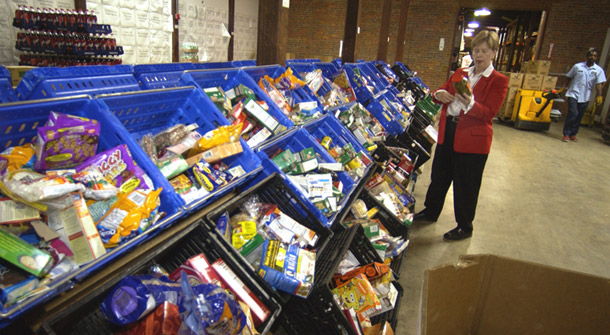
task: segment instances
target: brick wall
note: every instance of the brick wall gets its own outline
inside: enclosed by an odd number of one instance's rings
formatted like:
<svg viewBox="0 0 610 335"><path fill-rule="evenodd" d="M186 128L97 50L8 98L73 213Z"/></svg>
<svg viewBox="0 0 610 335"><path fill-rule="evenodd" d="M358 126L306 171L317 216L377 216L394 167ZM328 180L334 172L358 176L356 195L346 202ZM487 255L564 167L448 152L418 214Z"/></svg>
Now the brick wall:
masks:
<svg viewBox="0 0 610 335"><path fill-rule="evenodd" d="M610 1L606 0L587 2L575 0L513 0L509 2L502 0L463 0L457 1L435 0L410 0L407 21L406 39L403 62L418 72L420 77L432 88L440 86L447 78L457 14L461 7L476 8L484 5L490 9L515 10L549 10L547 25L541 50L541 59L546 59L550 43L554 43L551 72L565 72L576 62L583 61L585 52L590 47L601 49L609 25L610 11ZM343 37L343 27L347 0L292 0L290 10L289 51L300 58L326 55L335 56L338 49L338 43ZM382 11L382 0L362 0L363 4L361 22L361 33L358 38L356 54L359 59L372 59L376 57L379 34L379 23ZM400 11L400 1L393 0L390 28L391 38L396 38L398 30L397 23ZM391 40L388 50L388 61L394 61L396 42ZM441 37L445 38L445 49L439 52L439 41Z"/></svg>

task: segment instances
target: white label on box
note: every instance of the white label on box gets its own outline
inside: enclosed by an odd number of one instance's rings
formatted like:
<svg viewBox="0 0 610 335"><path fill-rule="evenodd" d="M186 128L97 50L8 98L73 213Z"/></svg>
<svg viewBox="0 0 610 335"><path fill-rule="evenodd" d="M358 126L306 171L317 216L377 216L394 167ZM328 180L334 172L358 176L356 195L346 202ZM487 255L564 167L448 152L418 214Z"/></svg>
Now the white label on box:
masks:
<svg viewBox="0 0 610 335"><path fill-rule="evenodd" d="M239 165L229 169L228 171L234 178L238 178L246 174L246 172L241 165Z"/></svg>
<svg viewBox="0 0 610 335"><path fill-rule="evenodd" d="M285 227L280 223L279 219L275 219L268 224L268 226L272 233L280 240L285 243L290 244L294 238L295 237L295 233L289 229Z"/></svg>
<svg viewBox="0 0 610 335"><path fill-rule="evenodd" d="M272 132L273 132L278 128L279 124L276 120L255 101L251 100L246 104L245 108L258 120L267 128Z"/></svg>
<svg viewBox="0 0 610 335"><path fill-rule="evenodd" d="M273 134L266 128L264 128L259 131L247 141L248 146L253 147L257 146L258 145L271 136Z"/></svg>
<svg viewBox="0 0 610 335"><path fill-rule="evenodd" d="M318 169L318 163L317 159L312 159L307 161L303 161L302 163L303 173L315 170L317 167Z"/></svg>
<svg viewBox="0 0 610 335"><path fill-rule="evenodd" d="M326 198L332 196L332 176L329 174L318 174L314 175L308 175L307 180L308 192L311 198L318 197Z"/></svg>
<svg viewBox="0 0 610 335"><path fill-rule="evenodd" d="M19 222L35 220L40 218L40 212L36 209L16 202L12 200L6 199L2 199L0 202L0 222L3 223Z"/></svg>
<svg viewBox="0 0 610 335"><path fill-rule="evenodd" d="M342 164L340 163L319 163L318 166L319 169L325 169L329 171L334 171L338 172L340 171L344 171L344 168Z"/></svg>

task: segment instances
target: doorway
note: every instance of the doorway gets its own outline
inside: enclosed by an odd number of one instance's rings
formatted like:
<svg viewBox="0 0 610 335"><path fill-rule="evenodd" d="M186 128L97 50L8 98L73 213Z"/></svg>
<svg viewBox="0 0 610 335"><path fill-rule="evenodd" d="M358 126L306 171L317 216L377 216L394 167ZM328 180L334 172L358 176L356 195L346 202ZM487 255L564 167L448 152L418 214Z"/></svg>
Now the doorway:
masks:
<svg viewBox="0 0 610 335"><path fill-rule="evenodd" d="M454 41L455 45L451 66L452 70L468 65L468 59L470 55L472 38L481 30L492 30L499 34L500 46L494 64L494 68L499 71L512 72L519 72L524 61L538 59L543 36L546 15L546 11L520 11L461 8L457 22L456 36Z"/></svg>

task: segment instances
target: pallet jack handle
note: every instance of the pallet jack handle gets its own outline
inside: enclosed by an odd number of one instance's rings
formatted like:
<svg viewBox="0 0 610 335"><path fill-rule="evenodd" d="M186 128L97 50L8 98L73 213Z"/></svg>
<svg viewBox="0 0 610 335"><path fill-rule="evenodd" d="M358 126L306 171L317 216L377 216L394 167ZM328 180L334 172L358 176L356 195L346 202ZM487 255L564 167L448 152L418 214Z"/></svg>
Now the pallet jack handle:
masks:
<svg viewBox="0 0 610 335"><path fill-rule="evenodd" d="M551 91L543 93L541 97L547 99L545 103L541 108L536 114L536 118L538 118L546 108L547 108L551 101L555 100L559 100L560 96L560 91L556 90L551 90Z"/></svg>

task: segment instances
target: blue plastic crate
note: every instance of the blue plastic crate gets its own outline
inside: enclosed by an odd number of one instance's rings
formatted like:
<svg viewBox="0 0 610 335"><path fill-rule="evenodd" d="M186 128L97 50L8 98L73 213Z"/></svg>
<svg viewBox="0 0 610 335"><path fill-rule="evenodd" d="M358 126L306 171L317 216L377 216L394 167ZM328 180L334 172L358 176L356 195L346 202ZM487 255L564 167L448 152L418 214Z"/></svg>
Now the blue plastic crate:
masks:
<svg viewBox="0 0 610 335"><path fill-rule="evenodd" d="M257 61L255 60L237 60L231 62L234 66L239 67L246 67L257 66Z"/></svg>
<svg viewBox="0 0 610 335"><path fill-rule="evenodd" d="M324 162L331 163L336 161L305 129L301 128L291 132L260 148L259 155L263 161L263 170L265 175L269 175L275 172L286 175L268 158L280 150L284 150L289 149L293 152L299 152L308 148L313 148L318 155L318 159ZM338 205L339 210L332 217L327 217L319 210L312 203L302 192L298 186L293 183L288 179L288 183L299 195L302 200L324 225L331 226L337 213L340 211L340 207L349 199L351 193L355 186L354 182L346 172L337 172L338 178L342 183L344 196L342 200Z"/></svg>
<svg viewBox="0 0 610 335"><path fill-rule="evenodd" d="M133 70L132 66L126 65L114 65L112 66L100 65L98 66L75 66L62 68L56 67L35 68L26 73L16 89L19 99L24 100L42 99L87 94L92 96L100 94L104 94L137 91L141 90L139 83L133 74Z"/></svg>
<svg viewBox="0 0 610 335"><path fill-rule="evenodd" d="M322 61L318 58L305 58L301 59L294 59L286 60L286 64L287 66L293 63L309 63L320 62Z"/></svg>
<svg viewBox="0 0 610 335"><path fill-rule="evenodd" d="M0 147L5 148L35 141L38 127L45 124L51 111L86 117L98 120L101 126L101 131L99 139L98 151L102 151L121 144L127 144L132 153L136 150L133 143L123 142L123 129L112 116L103 111L97 102L87 96L82 95L76 97L26 101L0 105L0 130L3 134L0 138ZM79 280L86 277L106 264L132 249L160 231L161 227L169 225L184 214L180 207L177 196L164 190L160 195L161 201L160 210L166 212L167 216L160 222L135 238L118 247L111 250L101 257L83 266L77 271L58 279L50 284L49 291L40 296L30 298L18 304L6 308L0 307L0 326L8 324L27 311L71 287L74 279ZM150 170L134 155L134 159L150 176ZM163 186L153 180L155 188Z"/></svg>
<svg viewBox="0 0 610 335"><path fill-rule="evenodd" d="M154 73L177 72L181 72L187 70L192 70L196 67L191 63L162 63L160 64L142 64L133 66L133 73L137 76L143 73Z"/></svg>
<svg viewBox="0 0 610 335"><path fill-rule="evenodd" d="M260 79L266 75L274 79L278 78L281 75L286 72L286 68L279 65L268 65L270 66L250 67L246 67L241 70L245 71L257 84ZM296 103L315 101L318 105L319 111L322 112L324 111L324 106L320 102L315 95L308 86L305 85L304 87L297 88L291 91L294 99ZM298 74L295 74L299 80Z"/></svg>
<svg viewBox="0 0 610 335"><path fill-rule="evenodd" d="M220 69L228 69L237 68L240 66L237 66L231 62L204 62L202 63L193 63L194 69L195 70L201 70Z"/></svg>
<svg viewBox="0 0 610 335"><path fill-rule="evenodd" d="M337 73L340 69L334 63L314 62L316 63L313 63L317 68L321 69L325 77L329 78L330 80L333 76L333 75Z"/></svg>
<svg viewBox="0 0 610 335"><path fill-rule="evenodd" d="M3 77L1 78L0 79L0 103L7 103L14 102L18 100L17 95L11 84L11 80Z"/></svg>
<svg viewBox="0 0 610 335"><path fill-rule="evenodd" d="M288 129L294 128L294 124L275 104L256 82L245 72L239 69L219 69L215 70L203 70L185 71L181 79L181 85L193 85L201 89L213 87L222 87L224 91L242 84L251 89L256 95L260 99L265 101L269 107L269 114L273 116L279 123ZM211 102L206 95L206 99Z"/></svg>
<svg viewBox="0 0 610 335"><path fill-rule="evenodd" d="M243 153L224 159L223 162L230 167L241 165L246 174L233 180L227 185L199 199L187 204L174 191L168 180L161 173L155 165L137 144L138 140L147 133L155 134L176 124L190 124L195 123L199 125L199 132L203 134L224 125L229 125L228 121L202 91L193 87L153 90L130 93L98 96L97 98L109 112L113 114L127 131L129 139L138 147L131 152L150 170L149 176L178 198L187 212L197 210L222 196L243 183L255 173L260 167L260 160L242 138L241 142Z"/></svg>
<svg viewBox="0 0 610 335"><path fill-rule="evenodd" d="M420 78L415 75L412 78L416 83L427 89L429 89L429 88ZM408 72L412 72L409 68L405 66L402 62L397 61L393 64L395 64L401 67L404 71Z"/></svg>
<svg viewBox="0 0 610 335"><path fill-rule="evenodd" d="M305 77L301 74L305 73L312 72L319 69L312 63L305 63L293 62L288 65L292 70L295 76L303 81ZM318 92L317 92L319 96L323 97L333 89L330 84L325 81L322 85ZM323 106L322 102L319 98L319 104ZM313 95L313 90L309 89L312 93ZM336 106L331 108L338 108ZM324 72L323 75L324 77Z"/></svg>
<svg viewBox="0 0 610 335"><path fill-rule="evenodd" d="M9 70L3 66L0 65L0 78L4 78L9 80L10 82L12 78Z"/></svg>

